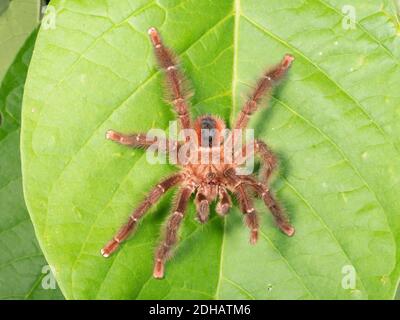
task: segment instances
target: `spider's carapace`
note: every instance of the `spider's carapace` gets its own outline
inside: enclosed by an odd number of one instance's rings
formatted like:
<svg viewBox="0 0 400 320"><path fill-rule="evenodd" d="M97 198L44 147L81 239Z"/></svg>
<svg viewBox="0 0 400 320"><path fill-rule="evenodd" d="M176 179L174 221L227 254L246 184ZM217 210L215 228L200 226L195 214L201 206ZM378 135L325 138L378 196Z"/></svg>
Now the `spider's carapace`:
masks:
<svg viewBox="0 0 400 320"><path fill-rule="evenodd" d="M243 214L245 223L250 231L250 243L255 244L258 238L259 224L259 219L253 204L253 193L261 198L273 216L277 225L284 234L291 237L295 231L282 207L277 201L267 185L272 172L276 168L277 159L268 147L265 142L257 139L251 142L250 149L248 144L243 148L244 156L240 151L240 157L235 153L229 154L233 161L224 161L227 156L224 146L232 139L233 133L228 138L223 135L226 125L222 119L212 115L201 116L193 121L189 114L189 96L184 87L185 79L178 67L175 57L164 45L158 32L155 28L150 28L149 33L159 65L165 74L167 91L169 99L175 110L182 130L194 130L195 138L194 148L191 148L187 159L207 153L217 153L217 162L206 162L178 161L179 172L168 177L155 186L133 212L128 221L106 245L101 251L103 256L107 257L117 249L120 243L126 239L136 227L138 222L149 209L154 204L159 200L161 196L174 186L179 186L178 195L171 214L167 222L163 238L155 253L155 261L153 273L154 278L162 278L164 274L164 266L178 240L178 230L185 215L188 203L192 194L196 194L194 200L196 205L198 222L205 223L209 216L209 206L213 200L217 200L216 211L220 216L225 216L232 205L230 193L235 196ZM251 116L257 109L263 97L283 78L294 59L292 55L286 54L280 63L265 73L258 82L239 114L232 129L240 130L245 129ZM153 142L146 139L146 134L142 133L127 135L111 130L106 133L107 139L129 146L139 148L148 148ZM242 166L245 159L256 154L262 161L261 178L259 179L252 175L240 175L237 169ZM175 151L183 147L179 142L165 141L166 146L173 145ZM172 152L166 149L165 152Z"/></svg>

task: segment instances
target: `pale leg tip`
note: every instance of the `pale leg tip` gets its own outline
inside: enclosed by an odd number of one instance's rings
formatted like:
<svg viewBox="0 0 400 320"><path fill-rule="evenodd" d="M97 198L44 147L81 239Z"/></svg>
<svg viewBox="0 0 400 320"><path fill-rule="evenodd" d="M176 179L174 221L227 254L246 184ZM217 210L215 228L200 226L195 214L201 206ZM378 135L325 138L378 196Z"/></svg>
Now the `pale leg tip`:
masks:
<svg viewBox="0 0 400 320"><path fill-rule="evenodd" d="M199 213L197 216L197 221L201 224L205 224L207 222L208 218L208 217L200 215Z"/></svg>
<svg viewBox="0 0 400 320"><path fill-rule="evenodd" d="M286 54L284 57L283 61L283 65L285 68L289 67L294 60L295 60L294 56L290 54Z"/></svg>
<svg viewBox="0 0 400 320"><path fill-rule="evenodd" d="M252 245L256 245L257 243L257 239L250 238L250 244Z"/></svg>
<svg viewBox="0 0 400 320"><path fill-rule="evenodd" d="M228 212L230 207L229 204L217 204L216 210L219 215L223 216L227 215Z"/></svg>
<svg viewBox="0 0 400 320"><path fill-rule="evenodd" d="M115 135L115 132L112 130L108 130L106 133L106 139L111 140L112 140Z"/></svg>
<svg viewBox="0 0 400 320"><path fill-rule="evenodd" d="M155 33L157 33L157 31L155 27L150 27L148 30L148 34L151 35Z"/></svg>
<svg viewBox="0 0 400 320"><path fill-rule="evenodd" d="M292 237L295 233L295 228L291 226L287 226L283 228L283 231L287 236Z"/></svg>
<svg viewBox="0 0 400 320"><path fill-rule="evenodd" d="M250 239L250 243L251 245L255 245L257 243L258 239L258 232L259 231L255 230L251 232Z"/></svg>
<svg viewBox="0 0 400 320"><path fill-rule="evenodd" d="M295 59L295 57L291 54L287 53L287 55L286 53L284 59L290 61L294 61Z"/></svg>
<svg viewBox="0 0 400 320"><path fill-rule="evenodd" d="M103 250L102 248L101 251L100 250L102 256L106 258L110 257L109 256L109 253L105 252L104 248Z"/></svg>
<svg viewBox="0 0 400 320"><path fill-rule="evenodd" d="M162 279L164 276L164 266L162 262L161 261L157 261L154 267L153 276L154 278L158 279Z"/></svg>

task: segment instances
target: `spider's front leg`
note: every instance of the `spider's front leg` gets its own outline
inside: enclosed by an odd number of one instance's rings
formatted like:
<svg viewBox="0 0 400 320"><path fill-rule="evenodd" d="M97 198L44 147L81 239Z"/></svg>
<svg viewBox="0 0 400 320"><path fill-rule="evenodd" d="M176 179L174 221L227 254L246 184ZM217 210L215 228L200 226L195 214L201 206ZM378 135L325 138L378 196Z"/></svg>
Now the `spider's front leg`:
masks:
<svg viewBox="0 0 400 320"><path fill-rule="evenodd" d="M170 139L166 139L162 141L158 140L160 138L154 139L150 139L147 135L143 133L131 134L129 135L120 133L113 130L108 130L106 134L106 138L117 143L135 148L143 148L145 149L157 142L159 147L159 151L164 152L175 152L178 150L179 146L178 142Z"/></svg>
<svg viewBox="0 0 400 320"><path fill-rule="evenodd" d="M158 279L163 278L164 274L164 269L165 261L170 257L173 246L177 243L178 239L178 230L180 226L186 211L189 199L194 190L193 187L188 185L182 188L179 192L176 205L174 209L173 213L169 218L167 222L164 238L156 251L155 258L155 263L153 272L153 276Z"/></svg>
<svg viewBox="0 0 400 320"><path fill-rule="evenodd" d="M175 108L175 110L179 118L182 129L189 129L191 126L190 116L188 110L188 94L184 87L185 80L183 74L178 68L177 62L175 57L169 49L165 47L158 32L155 28L150 28L148 31L153 45L156 57L161 68L165 71L167 83L168 94L172 104Z"/></svg>
<svg viewBox="0 0 400 320"><path fill-rule="evenodd" d="M238 116L237 121L236 119L235 129L242 129L246 127L248 123L250 117L257 109L261 101L265 94L271 90L275 84L279 82L283 78L290 66L294 58L292 55L286 54L280 63L270 70L266 72L262 78L258 82L255 88L248 101L246 102Z"/></svg>
<svg viewBox="0 0 400 320"><path fill-rule="evenodd" d="M167 190L176 185L183 180L183 176L180 174L176 174L166 179L161 182L150 192L146 198L136 209L129 218L128 222L121 227L121 228L113 238L113 239L108 242L101 251L101 254L105 257L107 257L115 251L123 240L125 240L132 232L136 226L139 220L148 210L152 205L156 203L159 199Z"/></svg>

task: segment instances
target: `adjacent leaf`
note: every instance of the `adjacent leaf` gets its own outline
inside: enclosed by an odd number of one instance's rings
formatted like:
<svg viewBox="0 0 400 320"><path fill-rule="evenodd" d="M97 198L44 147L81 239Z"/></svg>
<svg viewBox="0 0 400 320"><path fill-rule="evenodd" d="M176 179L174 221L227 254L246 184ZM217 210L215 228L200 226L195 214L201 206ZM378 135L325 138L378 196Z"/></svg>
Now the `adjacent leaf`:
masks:
<svg viewBox="0 0 400 320"><path fill-rule="evenodd" d="M399 61L397 24L390 1L351 1L357 18L353 28L343 27L345 1L335 0L257 1L125 0L116 2L97 2L86 5L81 1L52 2L57 11L57 27L53 30L41 30L31 65L24 98L22 147L24 186L29 209L41 245L67 298L158 299L187 298L304 299L393 299L398 279L399 209L400 178ZM195 90L192 110L194 116L206 113L216 113L228 121L237 113L245 95L262 71L274 64L288 51L297 58L287 79L276 92L268 109L258 113L252 124L258 137L265 139L280 156L281 170L272 186L286 206L297 231L293 238L287 238L276 229L267 210L258 202L258 210L262 219L262 236L257 246L248 245L248 231L241 221L241 213L235 208L224 221L214 214L204 227L195 223L193 205L182 228L182 238L173 260L168 263L166 278L160 281L152 279L153 252L159 237L161 224L168 217L170 194L144 218L136 234L112 257L105 259L98 253L153 184L174 169L167 165L148 165L143 151L128 149L105 140L104 133L111 128L125 132L144 132L151 128L167 128L174 115L163 100L162 76L157 70L146 31L151 26L159 27L167 43L178 53ZM352 276L356 277L356 286L352 287Z"/></svg>
<svg viewBox="0 0 400 320"><path fill-rule="evenodd" d="M28 68L37 34L36 30L28 39L21 49L6 75L0 89L0 196L0 245L2 249L0 257L0 299L62 299L62 293L54 286L55 282L51 278L50 270L36 240L32 224L25 205L22 188L19 147L20 129L20 120L22 104L22 97Z"/></svg>
<svg viewBox="0 0 400 320"><path fill-rule="evenodd" d="M14 59L16 55L32 31L37 27L39 20L40 0L15 0L11 1L7 0L2 0L0 7L0 82L2 81L4 76Z"/></svg>

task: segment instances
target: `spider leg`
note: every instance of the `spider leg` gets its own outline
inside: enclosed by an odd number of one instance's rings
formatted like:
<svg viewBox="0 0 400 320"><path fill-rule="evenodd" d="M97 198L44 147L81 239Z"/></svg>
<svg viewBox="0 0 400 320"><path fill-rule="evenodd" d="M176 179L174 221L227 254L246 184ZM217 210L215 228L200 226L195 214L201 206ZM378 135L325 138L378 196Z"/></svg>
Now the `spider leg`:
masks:
<svg viewBox="0 0 400 320"><path fill-rule="evenodd" d="M244 219L245 223L250 230L250 244L254 244L258 241L259 220L251 198L244 188L243 184L237 184L234 189L235 194L240 206L241 210L244 215Z"/></svg>
<svg viewBox="0 0 400 320"><path fill-rule="evenodd" d="M267 186L259 182L255 179L249 176L243 176L242 179L243 182L253 188L260 197L264 202L269 209L273 216L277 225L283 233L284 233L288 236L293 236L295 232L295 228L290 224L289 219L287 215L279 203L275 198Z"/></svg>
<svg viewBox="0 0 400 320"><path fill-rule="evenodd" d="M219 199L217 203L216 210L217 213L221 216L223 216L227 214L232 204L231 199L225 187L221 186L219 186L219 193L218 195Z"/></svg>
<svg viewBox="0 0 400 320"><path fill-rule="evenodd" d="M173 247L178 241L178 230L183 219L190 197L194 190L192 186L185 186L179 191L178 198L173 214L169 218L166 227L164 238L156 251L155 256L155 263L153 273L154 278L163 278L164 274L164 268L165 262L171 255L171 251Z"/></svg>
<svg viewBox="0 0 400 320"><path fill-rule="evenodd" d="M134 211L129 218L128 222L122 226L113 238L105 245L101 251L101 254L105 257L107 257L115 251L119 247L120 243L126 239L134 230L139 220L148 210L153 204L155 204L166 191L177 184L183 180L183 175L177 174L169 177L164 180L157 185L148 195L145 199Z"/></svg>
<svg viewBox="0 0 400 320"><path fill-rule="evenodd" d="M275 198L270 191L267 186L259 182L251 176L238 176L232 167L224 172L224 174L234 186L235 190L243 184L247 185L254 189L261 198L272 214L279 229L288 236L293 236L295 231L294 227L290 224L288 216Z"/></svg>
<svg viewBox="0 0 400 320"><path fill-rule="evenodd" d="M246 127L248 123L250 117L257 109L259 105L261 100L266 93L271 90L278 81L283 78L291 64L294 59L294 57L288 54L286 54L280 63L270 70L266 72L262 78L258 82L253 92L250 97L244 105L236 120L235 129L242 129Z"/></svg>
<svg viewBox="0 0 400 320"><path fill-rule="evenodd" d="M209 214L209 202L206 196L201 189L199 189L196 194L195 201L195 203L197 211L197 217L200 223L204 223L207 221Z"/></svg>
<svg viewBox="0 0 400 320"><path fill-rule="evenodd" d="M261 172L260 177L261 175L261 181L266 184L268 181L273 171L276 167L278 162L276 157L264 141L257 139L249 144L242 149L242 154L245 154L245 158L240 161L236 155L234 163L240 164L244 163L247 159L256 154L261 158L262 165ZM250 144L253 144L254 142L253 148L250 147Z"/></svg>
<svg viewBox="0 0 400 320"><path fill-rule="evenodd" d="M120 133L113 130L108 130L106 134L107 139L118 143L124 145L136 148L147 148L154 144L158 140L152 139L154 140L149 139L146 134L142 133L133 134L129 135ZM178 143L179 142L167 139L159 144L162 152L166 152L168 149L168 152L176 151L179 147Z"/></svg>
<svg viewBox="0 0 400 320"><path fill-rule="evenodd" d="M175 110L179 118L182 129L189 129L191 126L190 116L188 111L187 92L185 92L184 85L185 80L183 75L178 68L175 57L169 49L165 47L158 32L155 28L150 28L148 31L153 45L156 57L161 68L165 71L168 93L172 104L175 108Z"/></svg>
<svg viewBox="0 0 400 320"><path fill-rule="evenodd" d="M271 212L278 226L281 230L283 232L288 236L293 236L295 232L295 228L291 225L287 216L283 209L279 203L272 194L270 190L264 185L260 183L258 190L256 190L264 202Z"/></svg>

